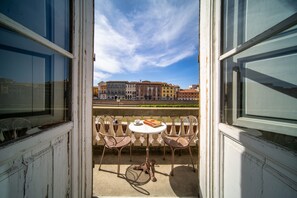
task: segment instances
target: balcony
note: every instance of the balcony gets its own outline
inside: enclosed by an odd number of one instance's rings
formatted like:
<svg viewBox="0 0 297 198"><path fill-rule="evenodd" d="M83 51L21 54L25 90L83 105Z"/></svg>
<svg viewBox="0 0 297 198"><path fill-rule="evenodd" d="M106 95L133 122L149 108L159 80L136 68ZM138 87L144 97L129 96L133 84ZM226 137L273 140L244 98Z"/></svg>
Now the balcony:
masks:
<svg viewBox="0 0 297 198"><path fill-rule="evenodd" d="M127 126L136 119L154 118L164 122L168 125L166 131L168 134L174 127L179 133L180 125L179 119L191 115L198 117L198 108L153 108L119 107L105 107L93 106L93 159L94 163L93 172L93 197L114 196L112 197L124 196L143 197L141 196L166 197L198 197L198 156L199 146L198 142L199 134L196 133L191 145L194 161L194 165L196 172L192 171L190 156L188 150L175 151L174 176L170 176L171 168L171 150L166 147L165 160L163 160L163 141L161 134L151 135L149 137L150 158L156 160L155 172L156 182L152 182L149 175L139 170L134 170L133 167L140 164L145 161L146 136L131 132ZM103 140L98 138L95 125L97 116L103 116L105 120L105 129L111 126L109 122L111 116L117 120L117 124L113 126L115 131L118 135L125 134L130 135L132 139L132 161L129 160L129 147L125 148L122 152L120 171L120 177L117 176L117 152L112 150L106 150L100 171L98 171L99 163L103 148ZM197 122L195 129L199 127Z"/></svg>

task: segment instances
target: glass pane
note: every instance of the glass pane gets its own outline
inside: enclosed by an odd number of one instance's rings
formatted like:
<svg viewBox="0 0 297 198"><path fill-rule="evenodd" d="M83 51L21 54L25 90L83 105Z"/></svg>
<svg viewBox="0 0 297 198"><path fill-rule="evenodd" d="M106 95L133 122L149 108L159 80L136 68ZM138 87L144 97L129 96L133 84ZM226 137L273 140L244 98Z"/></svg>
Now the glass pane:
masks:
<svg viewBox="0 0 297 198"><path fill-rule="evenodd" d="M15 0L1 0L0 3L0 12L28 28L44 37L49 39L51 38L50 29L50 25L52 22L50 15L50 9L46 9L51 5L46 1L48 0L25 0L21 1ZM34 20L34 23L32 23L32 20Z"/></svg>
<svg viewBox="0 0 297 198"><path fill-rule="evenodd" d="M45 128L56 124L64 122L69 120L68 102L70 98L69 83L70 74L69 73L69 59L60 55L49 49L33 41L19 35L4 28L0 28L0 146L16 140L41 131Z"/></svg>
<svg viewBox="0 0 297 198"><path fill-rule="evenodd" d="M276 137L263 131L287 134L293 136L297 136L297 80L296 76L297 72L297 26L295 26L249 49L223 61L222 74L223 83L222 102L222 121L234 125L262 130L262 134L267 138ZM275 122L275 127L271 123Z"/></svg>
<svg viewBox="0 0 297 198"><path fill-rule="evenodd" d="M44 37L65 49L69 51L69 4L68 0L21 0L0 0L0 12L38 34Z"/></svg>
<svg viewBox="0 0 297 198"><path fill-rule="evenodd" d="M223 17L223 42L222 49L224 53L234 48L261 33L297 12L297 1L291 0L285 0L281 1L277 0L260 0L262 1L254 0L224 0Z"/></svg>
<svg viewBox="0 0 297 198"><path fill-rule="evenodd" d="M13 116L18 113L22 113L28 115L33 115L35 111L40 113L49 110L50 95L46 93L46 87L50 81L50 62L50 57L43 54L32 53L32 52L15 48L0 45L0 58L1 62L0 69L0 82L1 86L0 97L0 117Z"/></svg>
<svg viewBox="0 0 297 198"><path fill-rule="evenodd" d="M297 77L296 79L297 69L296 65L297 57L297 48L294 50L276 54L266 54L261 57L249 57L249 59L241 59L239 65L241 74L242 92L242 116L257 116L277 118L297 120Z"/></svg>

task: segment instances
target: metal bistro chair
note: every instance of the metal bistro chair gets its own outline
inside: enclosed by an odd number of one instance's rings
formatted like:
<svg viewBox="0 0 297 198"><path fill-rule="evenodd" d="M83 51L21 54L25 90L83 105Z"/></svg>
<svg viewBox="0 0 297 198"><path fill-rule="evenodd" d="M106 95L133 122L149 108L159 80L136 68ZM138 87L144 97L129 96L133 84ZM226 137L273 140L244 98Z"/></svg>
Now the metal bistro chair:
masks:
<svg viewBox="0 0 297 198"><path fill-rule="evenodd" d="M194 173L195 171L193 160L193 158L190 145L192 141L193 141L198 130L198 122L196 117L194 116L187 116L189 117L180 118L180 125L178 134L176 131L175 120L174 118L172 124L171 128L170 133L164 132L163 131L162 136L164 143L164 147L163 158L165 161L165 145L167 145L170 147L172 156L171 157L171 164L172 162L171 170L171 174L173 177L174 173L174 154L176 150L180 150L189 149L190 156L193 168Z"/></svg>
<svg viewBox="0 0 297 198"><path fill-rule="evenodd" d="M123 134L122 136L118 136L116 135L119 130L122 130L122 125L115 119L109 116L107 116L104 120L104 117L97 116L95 122L96 129L98 134L96 136L100 135L104 142L104 146L102 154L100 161L99 170L101 170L101 166L105 151L106 147L108 149L116 149L118 152L118 167L117 174L119 177L120 169L120 163L121 153L122 149L129 145L130 143L130 162L131 160L131 140L130 136L127 136ZM105 127L105 119L109 120L108 121L107 124L109 125L108 132L106 132ZM115 131L115 127L117 127L116 133Z"/></svg>

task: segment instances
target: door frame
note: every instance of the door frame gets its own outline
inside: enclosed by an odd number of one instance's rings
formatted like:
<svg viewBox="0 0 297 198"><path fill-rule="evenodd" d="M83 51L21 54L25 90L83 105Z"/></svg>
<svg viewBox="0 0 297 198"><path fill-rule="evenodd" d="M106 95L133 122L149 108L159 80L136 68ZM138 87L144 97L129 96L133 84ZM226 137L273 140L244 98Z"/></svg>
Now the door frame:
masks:
<svg viewBox="0 0 297 198"><path fill-rule="evenodd" d="M93 76L93 64L94 44L93 40L94 34L94 0L74 0L72 3L73 14L72 23L72 46L74 58L72 64L72 120L74 124L70 139L71 143L70 148L71 164L70 176L71 174L71 197L92 197L92 114L92 98Z"/></svg>
<svg viewBox="0 0 297 198"><path fill-rule="evenodd" d="M220 13L221 5L221 1L209 0L209 1L200 1L200 61L200 119L200 150L199 171L200 193L200 197L219 197L220 187L220 154L219 150L220 136L219 130L220 100L220 63L219 59L220 45L220 32L221 18Z"/></svg>

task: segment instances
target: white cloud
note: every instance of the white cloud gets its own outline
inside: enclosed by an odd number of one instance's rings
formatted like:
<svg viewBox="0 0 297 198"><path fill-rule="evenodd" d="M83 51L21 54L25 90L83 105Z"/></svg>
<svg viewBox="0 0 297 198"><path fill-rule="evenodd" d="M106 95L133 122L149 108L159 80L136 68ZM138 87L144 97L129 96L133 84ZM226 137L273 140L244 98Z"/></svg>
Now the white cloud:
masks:
<svg viewBox="0 0 297 198"><path fill-rule="evenodd" d="M95 71L97 72L94 72L94 81L98 83L98 82L103 81L111 76L110 74L99 71Z"/></svg>
<svg viewBox="0 0 297 198"><path fill-rule="evenodd" d="M184 1L174 1L159 0L155 1L147 1L143 10L134 10L128 13L123 13L109 1L102 1L95 12L95 44L94 49L96 54L95 69L95 79L101 80L112 74L127 72L135 72L140 70L145 67L166 67L194 54L196 51L198 35L198 1L194 0Z"/></svg>

